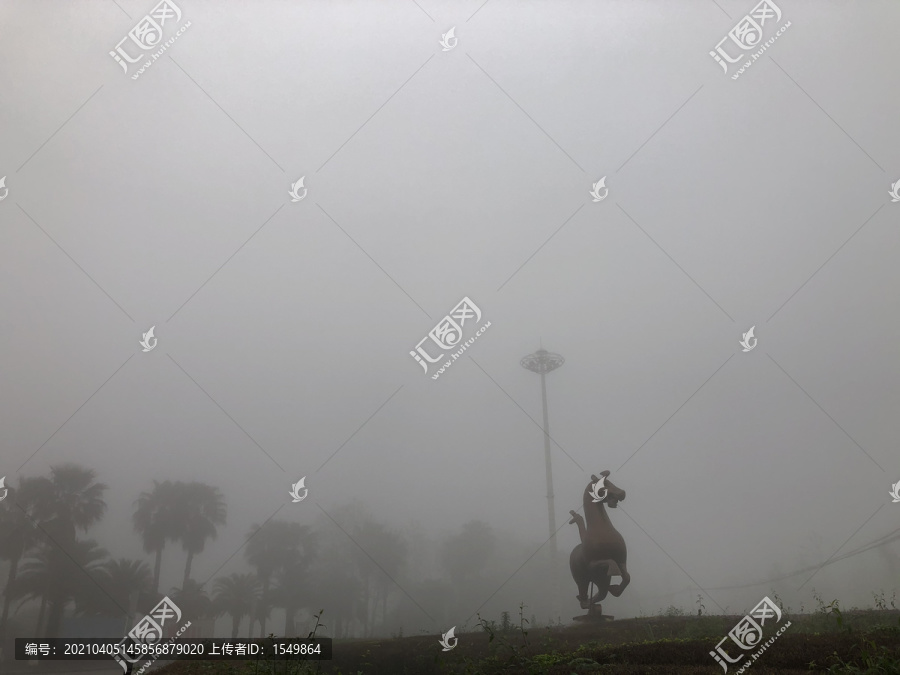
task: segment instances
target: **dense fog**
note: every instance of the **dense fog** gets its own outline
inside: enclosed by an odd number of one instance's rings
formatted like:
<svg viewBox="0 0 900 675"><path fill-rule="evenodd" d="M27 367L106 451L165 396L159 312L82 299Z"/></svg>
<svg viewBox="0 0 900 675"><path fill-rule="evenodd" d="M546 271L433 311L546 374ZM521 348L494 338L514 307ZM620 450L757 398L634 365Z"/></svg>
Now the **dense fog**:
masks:
<svg viewBox="0 0 900 675"><path fill-rule="evenodd" d="M433 634L476 628L479 620L547 626L584 613L568 559L582 537L570 511L601 510L627 545L628 588L602 599L602 612L620 618L660 614L741 614L768 594L800 612L840 598L843 607L900 603L900 506L890 493L900 478L898 205L887 192L900 177L897 92L868 66L893 60L891 22L900 9L884 1L862 25L856 6L781 3L790 29L738 80L709 54L750 7L747 2L534 2L336 2L181 2L162 27L164 39L191 23L147 69L116 58L116 49L153 3L81 2L0 5L0 175L9 194L0 201L0 495L1 630L8 648L13 636L119 636L164 595L179 605L197 637L308 634L349 637ZM604 473L627 496L616 504L585 499ZM546 438L552 470L552 524L548 519ZM546 349L544 383L533 362Z"/></svg>

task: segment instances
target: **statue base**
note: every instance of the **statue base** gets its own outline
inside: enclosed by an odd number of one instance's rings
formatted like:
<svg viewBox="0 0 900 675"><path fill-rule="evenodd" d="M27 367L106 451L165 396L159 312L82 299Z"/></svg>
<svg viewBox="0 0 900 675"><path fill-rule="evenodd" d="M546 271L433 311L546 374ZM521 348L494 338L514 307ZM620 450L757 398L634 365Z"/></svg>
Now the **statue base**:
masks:
<svg viewBox="0 0 900 675"><path fill-rule="evenodd" d="M574 621L586 623L603 623L610 621L614 619L614 617L609 615L595 614L589 614L573 617Z"/></svg>
<svg viewBox="0 0 900 675"><path fill-rule="evenodd" d="M588 609L588 613L584 615L573 617L574 621L590 623L602 623L607 621L614 620L613 616L602 614L602 606L600 603L596 603Z"/></svg>

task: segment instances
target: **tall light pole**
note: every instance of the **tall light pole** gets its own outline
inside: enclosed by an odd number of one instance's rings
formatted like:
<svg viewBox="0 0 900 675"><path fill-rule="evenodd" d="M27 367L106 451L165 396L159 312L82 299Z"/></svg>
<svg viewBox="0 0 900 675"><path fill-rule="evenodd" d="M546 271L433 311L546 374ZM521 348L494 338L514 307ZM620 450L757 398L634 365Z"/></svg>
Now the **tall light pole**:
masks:
<svg viewBox="0 0 900 675"><path fill-rule="evenodd" d="M542 348L534 353L521 358L520 365L529 370L540 374L543 412L543 426L545 457L548 509L548 521L550 541L551 572L553 581L553 609L555 614L559 615L559 578L557 566L558 556L556 533L555 506L553 488L548 411L545 376L550 372L558 368L564 364L565 360L561 355L548 352Z"/></svg>

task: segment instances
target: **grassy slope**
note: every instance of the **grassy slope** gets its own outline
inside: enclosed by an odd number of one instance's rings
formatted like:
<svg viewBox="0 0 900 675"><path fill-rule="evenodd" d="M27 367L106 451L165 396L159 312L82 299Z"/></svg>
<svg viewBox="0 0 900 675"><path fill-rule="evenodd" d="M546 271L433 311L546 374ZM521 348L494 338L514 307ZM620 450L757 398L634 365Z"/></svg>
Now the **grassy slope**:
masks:
<svg viewBox="0 0 900 675"><path fill-rule="evenodd" d="M334 643L334 661L320 663L318 672L350 675L445 675L449 674L490 675L569 675L573 673L620 673L627 675L642 673L723 673L708 653L742 617L690 616L629 619L596 625L582 624L561 628L502 633L485 630L459 635L458 648L442 654L436 636L340 641ZM810 615L791 615L792 626L753 664L750 673L805 673L812 671L853 672L900 673L900 611L874 611L843 612L820 612ZM161 675L272 675L272 664L212 661L173 663L157 673ZM891 665L883 669L837 670L839 661L863 663L866 655L877 652ZM298 675L317 672L316 665L278 663L274 675ZM737 671L738 663L728 673Z"/></svg>

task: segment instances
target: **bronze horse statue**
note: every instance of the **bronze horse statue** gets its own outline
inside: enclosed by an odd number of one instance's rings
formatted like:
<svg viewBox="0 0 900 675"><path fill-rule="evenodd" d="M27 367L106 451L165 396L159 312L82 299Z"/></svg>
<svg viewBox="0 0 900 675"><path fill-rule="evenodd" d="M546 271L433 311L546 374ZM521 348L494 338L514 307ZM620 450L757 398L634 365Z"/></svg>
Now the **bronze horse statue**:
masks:
<svg viewBox="0 0 900 675"><path fill-rule="evenodd" d="M588 609L590 614L594 614L594 607L610 593L618 598L630 582L630 576L626 568L627 551L623 537L611 524L604 505L614 508L625 499L626 493L608 480L609 471L603 471L600 478L594 475L583 493L584 517L574 511L570 511L572 518L569 522L578 526L581 542L570 553L570 569L578 588L578 599L582 609ZM598 589L589 599L587 590L592 582ZM609 584L612 576L621 576L621 583L613 585Z"/></svg>

